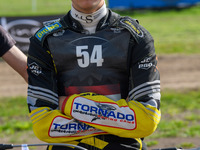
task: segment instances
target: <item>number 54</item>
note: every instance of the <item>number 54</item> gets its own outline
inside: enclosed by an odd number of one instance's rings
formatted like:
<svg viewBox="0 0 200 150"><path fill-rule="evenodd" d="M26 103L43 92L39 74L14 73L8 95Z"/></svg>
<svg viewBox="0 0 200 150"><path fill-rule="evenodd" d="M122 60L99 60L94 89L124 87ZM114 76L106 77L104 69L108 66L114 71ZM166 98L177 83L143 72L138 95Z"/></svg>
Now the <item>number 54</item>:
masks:
<svg viewBox="0 0 200 150"><path fill-rule="evenodd" d="M97 63L95 64L99 67L102 66L102 65L104 61L103 57L102 56L102 45L94 45L94 48L93 48L91 56L89 54L87 50L88 50L88 46L77 46L76 49L76 56L78 57L82 57L78 59L77 58L78 64L81 68L85 68L89 66L90 63Z"/></svg>

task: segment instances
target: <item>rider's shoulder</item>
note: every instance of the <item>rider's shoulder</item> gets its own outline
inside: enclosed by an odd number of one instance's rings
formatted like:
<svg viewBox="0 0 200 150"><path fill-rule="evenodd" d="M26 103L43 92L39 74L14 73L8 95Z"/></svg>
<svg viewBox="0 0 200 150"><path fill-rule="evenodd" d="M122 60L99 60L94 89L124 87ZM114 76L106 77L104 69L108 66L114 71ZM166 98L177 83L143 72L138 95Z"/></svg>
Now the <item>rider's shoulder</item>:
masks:
<svg viewBox="0 0 200 150"><path fill-rule="evenodd" d="M57 20L52 20L44 22L43 21L43 26L35 33L34 38L36 38L39 42L43 43L46 37L51 34L58 31L63 29L63 26L61 22L60 23L60 19L55 19Z"/></svg>
<svg viewBox="0 0 200 150"><path fill-rule="evenodd" d="M140 42L144 40L151 39L152 39L152 37L148 31L141 25L140 24L138 20L127 16L124 16L120 18L118 22L118 25L121 27L125 28L130 32L137 42Z"/></svg>

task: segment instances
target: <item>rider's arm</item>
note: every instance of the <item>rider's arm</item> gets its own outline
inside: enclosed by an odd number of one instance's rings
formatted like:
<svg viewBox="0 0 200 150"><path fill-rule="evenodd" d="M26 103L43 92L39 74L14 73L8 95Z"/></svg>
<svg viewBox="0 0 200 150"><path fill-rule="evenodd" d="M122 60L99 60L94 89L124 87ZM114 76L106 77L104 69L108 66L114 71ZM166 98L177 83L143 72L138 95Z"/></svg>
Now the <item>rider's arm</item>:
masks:
<svg viewBox="0 0 200 150"><path fill-rule="evenodd" d="M53 142L65 142L74 140L86 137L92 136L95 134L101 134L105 133L76 120L71 117L61 113L61 111L57 109L59 101L58 96L56 78L56 69L54 66L51 55L48 50L47 46L42 47L40 43L38 43L36 39L32 37L30 47L28 53L28 73L29 77L28 82L28 95L27 99L30 115L31 120L33 124L33 130L35 134L39 139L43 141L52 143Z"/></svg>
<svg viewBox="0 0 200 150"><path fill-rule="evenodd" d="M62 109L63 113L74 118L94 127L102 130L114 135L130 138L139 138L148 136L154 132L160 120L161 115L160 112L160 78L159 73L157 67L157 59L155 54L154 43L152 38L147 31L144 31L144 37L138 43L133 46L132 57L130 63L130 79L129 83L130 89L128 97L128 101L122 99L116 102L106 97L101 95L89 94L73 95L65 99L62 105Z"/></svg>

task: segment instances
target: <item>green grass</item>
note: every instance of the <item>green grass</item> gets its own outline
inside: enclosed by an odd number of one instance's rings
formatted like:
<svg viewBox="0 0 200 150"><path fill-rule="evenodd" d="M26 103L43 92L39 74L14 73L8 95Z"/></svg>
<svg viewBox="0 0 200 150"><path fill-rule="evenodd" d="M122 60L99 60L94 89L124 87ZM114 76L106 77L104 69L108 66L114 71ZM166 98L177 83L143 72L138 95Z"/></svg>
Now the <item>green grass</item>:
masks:
<svg viewBox="0 0 200 150"><path fill-rule="evenodd" d="M124 16L127 15L131 17L139 20L141 25L143 26L151 33L155 40L155 45L157 54L175 54L173 53L180 54L200 54L200 23L200 5L195 7L191 7L186 9L182 9L176 10L176 9L160 11L162 10L146 10L124 11L119 11L117 12ZM49 15L64 14L70 10L71 4L71 0L37 0L37 9L35 10L32 9L32 1L22 0L8 0L1 3L0 8L0 16L28 16Z"/></svg>
<svg viewBox="0 0 200 150"><path fill-rule="evenodd" d="M192 143L183 143L179 146L178 147L186 148L184 149L189 149L194 147L196 146Z"/></svg>
<svg viewBox="0 0 200 150"><path fill-rule="evenodd" d="M197 137L195 136L200 137L200 129L199 125L200 119L199 115L198 115L200 111L200 104L199 106L200 100L200 92L198 91L189 91L191 92L181 93L169 92L162 93L162 101L161 106L162 114L162 118L158 128L159 135L158 133L156 136L169 137Z"/></svg>
<svg viewBox="0 0 200 150"><path fill-rule="evenodd" d="M157 130L150 136L145 139L150 139L150 141L146 144L152 146L152 143L156 144L156 139L163 138L184 137L199 138L200 136L200 125L199 127L200 119L200 115L199 117L200 109L200 91L178 92L166 91L162 93L162 97L161 108L162 114L161 121L158 126ZM182 147L187 148L193 145L192 143L183 143Z"/></svg>
<svg viewBox="0 0 200 150"><path fill-rule="evenodd" d="M26 99L23 97L17 97L15 98L0 98L0 117L1 115L0 122L0 137L4 137L8 135L14 134L14 133L23 131L27 130L31 130L32 126L32 125L30 121L28 118L28 108L26 103Z"/></svg>
<svg viewBox="0 0 200 150"><path fill-rule="evenodd" d="M195 6L197 7L186 8L188 9L176 10L154 11L146 10L148 11L136 11L134 15L130 12L125 12L121 13L124 15L128 15L139 20L141 25L142 25L151 33L155 40L155 44L157 53L162 54L182 53L187 54L193 54L200 53L200 44L199 46L200 40L200 25L199 27L200 21L200 6Z"/></svg>
<svg viewBox="0 0 200 150"><path fill-rule="evenodd" d="M36 8L35 10L33 6L32 8L32 1L35 1L33 0L8 0L1 3L0 8L0 15L3 16L31 16L46 15L59 14L63 14L69 11L71 4L71 0L35 0L36 2Z"/></svg>

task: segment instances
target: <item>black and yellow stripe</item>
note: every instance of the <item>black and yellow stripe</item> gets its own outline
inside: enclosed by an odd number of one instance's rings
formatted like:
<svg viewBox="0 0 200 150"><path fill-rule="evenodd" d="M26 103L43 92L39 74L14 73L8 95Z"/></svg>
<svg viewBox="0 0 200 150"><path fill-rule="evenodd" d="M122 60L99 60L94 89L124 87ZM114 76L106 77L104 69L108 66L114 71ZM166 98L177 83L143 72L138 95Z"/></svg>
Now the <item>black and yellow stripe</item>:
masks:
<svg viewBox="0 0 200 150"><path fill-rule="evenodd" d="M100 135L98 136L87 138L80 140L69 142L66 144L70 144L80 146L85 148L89 150L145 150L147 149L146 146L142 140L138 138L137 139L123 138L112 135ZM56 146L50 146L46 149L49 150L75 150L77 149L72 147Z"/></svg>

